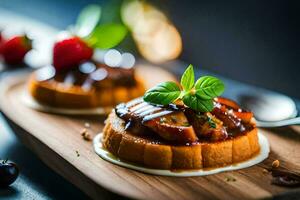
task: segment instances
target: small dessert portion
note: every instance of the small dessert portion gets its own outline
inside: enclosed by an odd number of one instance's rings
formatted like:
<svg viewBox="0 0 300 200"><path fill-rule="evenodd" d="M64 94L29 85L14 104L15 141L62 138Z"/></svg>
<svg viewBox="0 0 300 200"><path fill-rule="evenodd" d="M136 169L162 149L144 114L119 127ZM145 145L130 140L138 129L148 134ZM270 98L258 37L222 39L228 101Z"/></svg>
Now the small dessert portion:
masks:
<svg viewBox="0 0 300 200"><path fill-rule="evenodd" d="M141 80L136 77L134 70L132 67L132 61L129 66L128 63L124 62L117 66L112 66L92 60L93 49L88 46L79 37L74 37L56 43L54 47L53 58L53 66L48 66L40 69L33 73L29 80L29 91L32 97L38 102L44 105L63 108L85 108L106 107L110 107L122 102L135 98L143 94L145 89Z"/></svg>
<svg viewBox="0 0 300 200"><path fill-rule="evenodd" d="M119 67L115 68L102 64L91 62L85 62L76 69L62 72L57 72L54 67L50 66L42 68L32 74L29 80L29 90L32 97L41 104L55 107L70 108L84 108L105 107L109 107L117 104L137 97L144 93L144 87L142 81L137 78L134 73L134 69L127 69Z"/></svg>
<svg viewBox="0 0 300 200"><path fill-rule="evenodd" d="M39 103L56 108L68 108L75 109L86 108L111 107L120 102L126 101L144 94L144 87L142 81L135 75L133 67L134 63L128 61L128 53L122 53L118 52L117 59L114 53L100 58L100 61L96 50L103 50L100 54L104 53L104 49L109 49L113 48L123 41L127 34L127 28L123 25L119 23L99 23L101 16L101 7L93 4L84 8L79 15L76 22L71 31L58 36L65 37L54 44L52 66L41 69L33 73L29 80L29 91L32 97Z"/></svg>
<svg viewBox="0 0 300 200"><path fill-rule="evenodd" d="M257 132L252 113L241 109L238 104L231 100L217 96L221 95L224 89L224 85L219 79L209 76L202 77L194 83L194 73L191 65L182 76L180 88L176 83L170 82L163 83L147 91L143 98L138 98L127 103L123 103L118 105L109 116L103 131L103 138L102 143L104 148L120 159L131 162L151 168L162 169L203 169L223 167L245 161L253 157L259 153L260 149Z"/></svg>

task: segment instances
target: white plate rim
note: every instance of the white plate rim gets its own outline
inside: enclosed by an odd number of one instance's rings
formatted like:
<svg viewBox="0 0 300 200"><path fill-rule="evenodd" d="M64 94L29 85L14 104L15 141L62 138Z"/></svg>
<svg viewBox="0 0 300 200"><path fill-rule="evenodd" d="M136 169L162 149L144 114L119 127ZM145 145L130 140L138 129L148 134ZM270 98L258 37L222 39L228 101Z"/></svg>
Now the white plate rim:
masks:
<svg viewBox="0 0 300 200"><path fill-rule="evenodd" d="M145 173L155 175L165 176L182 177L204 176L209 175L215 174L228 171L238 170L250 167L259 163L268 158L270 150L270 146L268 141L266 137L262 133L258 132L258 136L259 142L261 148L260 153L256 156L247 161L232 165L214 169L209 170L205 170L199 169L200 170L183 171L177 172L169 170L153 169L135 165L131 163L119 160L120 159L115 159L113 155L102 147L102 143L101 142L103 134L101 132L95 136L93 140L93 145L95 153L100 157L105 160L112 163L126 168Z"/></svg>

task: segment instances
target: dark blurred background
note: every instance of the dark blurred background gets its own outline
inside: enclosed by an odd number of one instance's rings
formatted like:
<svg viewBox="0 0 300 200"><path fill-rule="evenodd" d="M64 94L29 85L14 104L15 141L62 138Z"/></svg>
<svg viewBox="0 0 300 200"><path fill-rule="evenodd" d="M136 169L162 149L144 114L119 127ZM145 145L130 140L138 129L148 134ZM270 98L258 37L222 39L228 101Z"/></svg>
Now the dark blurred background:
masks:
<svg viewBox="0 0 300 200"><path fill-rule="evenodd" d="M231 78L283 92L290 95L300 97L300 84L298 83L300 70L299 26L300 22L299 13L299 5L294 1L252 1L203 1L180 3L175 3L175 1L168 1L170 12L174 20L181 32L183 37L184 50L181 58L200 67L215 71Z"/></svg>
<svg viewBox="0 0 300 200"><path fill-rule="evenodd" d="M299 29L299 13L300 7L297 1L219 1L214 0L208 1L189 1L162 0L152 2L158 7L162 9L170 18L177 27L182 35L184 48L180 58L188 63L192 63L197 67L213 71L231 78L278 91L300 99L300 84L298 84L298 78L300 70ZM74 23L77 15L83 6L90 3L106 3L106 1L88 0L66 0L62 1L58 0L45 1L39 0L26 0L26 4L21 0L0 0L0 7L26 15L40 20L61 29L65 28L70 24Z"/></svg>
<svg viewBox="0 0 300 200"><path fill-rule="evenodd" d="M183 51L180 59L199 68L218 73L226 77L238 80L258 86L278 91L300 99L300 84L298 84L298 77L300 73L299 26L300 22L299 13L300 7L298 1L257 1L253 0L235 1L205 1L156 0L151 2L166 13L181 33L183 41ZM86 196L44 165L13 136L13 132L5 124L0 114L0 155L4 155L16 161L21 168L22 174L10 190L0 190L0 199L64 199L69 198L86 199ZM108 4L107 19L115 15L115 10L109 10L119 3L118 1L92 0L0 0L0 8L15 12L41 21L60 29L64 29L69 25L74 23L79 12L86 4L95 3ZM112 199L116 199L115 195L110 194ZM240 90L244 90L243 87L239 86Z"/></svg>

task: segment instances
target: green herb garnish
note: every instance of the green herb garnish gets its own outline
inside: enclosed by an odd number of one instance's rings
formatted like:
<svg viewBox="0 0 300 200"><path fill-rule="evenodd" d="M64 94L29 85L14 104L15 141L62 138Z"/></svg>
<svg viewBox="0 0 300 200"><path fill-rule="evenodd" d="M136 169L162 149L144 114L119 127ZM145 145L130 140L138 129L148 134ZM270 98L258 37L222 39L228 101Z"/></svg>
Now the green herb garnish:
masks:
<svg viewBox="0 0 300 200"><path fill-rule="evenodd" d="M144 101L155 104L163 105L167 105L176 101L177 100L182 100L185 105L196 111L205 112L210 112L213 108L213 98L220 96L223 92L225 88L224 83L216 77L210 76L204 76L200 78L195 82L193 66L190 64L183 74L181 78L181 88L175 82L165 82L157 85L146 92L144 96Z"/></svg>
<svg viewBox="0 0 300 200"><path fill-rule="evenodd" d="M212 119L211 117L208 117L208 122L211 128L216 128L216 124Z"/></svg>
<svg viewBox="0 0 300 200"><path fill-rule="evenodd" d="M93 4L85 7L80 13L77 19L76 25L74 27L74 33L85 41L90 47L102 49L107 49L112 48L116 46L123 41L126 36L128 32L127 28L123 24L119 23L101 23L99 24L101 16L102 11L100 5Z"/></svg>
<svg viewBox="0 0 300 200"><path fill-rule="evenodd" d="M190 126L189 122L183 122L182 126L188 127L189 126Z"/></svg>
<svg viewBox="0 0 300 200"><path fill-rule="evenodd" d="M87 36L85 40L92 46L96 48L104 49L108 49L113 47L117 45L124 39L127 34L127 29L124 25L116 23L109 23L107 24L101 24L96 27L91 34Z"/></svg>
<svg viewBox="0 0 300 200"><path fill-rule="evenodd" d="M144 100L151 103L163 105L167 105L172 102L173 102L178 98L181 93L180 89L176 83L172 82L163 82L165 83L161 83L147 91L144 96Z"/></svg>
<svg viewBox="0 0 300 200"><path fill-rule="evenodd" d="M77 35L81 37L85 37L89 35L94 29L97 25L101 17L101 7L98 5L92 4L87 6L80 12L80 13L77 19L75 27L75 31Z"/></svg>

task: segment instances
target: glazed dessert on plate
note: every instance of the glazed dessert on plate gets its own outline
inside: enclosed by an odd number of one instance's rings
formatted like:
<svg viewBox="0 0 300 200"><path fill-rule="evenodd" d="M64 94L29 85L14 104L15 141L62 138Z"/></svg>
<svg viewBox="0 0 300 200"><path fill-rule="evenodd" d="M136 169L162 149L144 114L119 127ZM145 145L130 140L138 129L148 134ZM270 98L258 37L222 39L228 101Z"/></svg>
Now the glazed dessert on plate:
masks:
<svg viewBox="0 0 300 200"><path fill-rule="evenodd" d="M34 99L41 104L55 107L66 108L84 108L107 107L111 107L121 102L130 100L139 96L144 93L144 87L142 82L135 74L133 68L115 67L111 67L107 65L90 61L80 64L78 67L71 70L60 72L56 70L53 66L49 66L39 69L32 74L29 80L29 92Z"/></svg>
<svg viewBox="0 0 300 200"><path fill-rule="evenodd" d="M194 83L194 73L191 65L185 72L182 77L180 86L172 82L168 82L162 83L149 90L145 93L144 97L135 99L126 103L122 103L115 107L107 119L103 132L102 144L105 149L121 160L145 167L159 169L177 169L181 170L196 169L210 169L233 165L249 160L256 156L260 151L260 146L258 136L258 132L253 119L253 114L240 108L238 104L233 101L226 98L220 97L224 89L224 84L217 78L210 76L203 76Z"/></svg>
<svg viewBox="0 0 300 200"><path fill-rule="evenodd" d="M34 100L43 105L50 106L55 108L80 109L103 107L112 107L117 104L141 96L144 92L144 85L141 79L136 75L133 67L134 61L131 54L131 60L128 60L128 53L123 53L119 64L109 64L114 62L114 57L105 56L105 59L101 58L102 62L93 59L94 50L90 47L81 39L77 37L73 37L56 43L53 50L53 65L42 68L32 73L29 79L28 85L30 94Z"/></svg>

